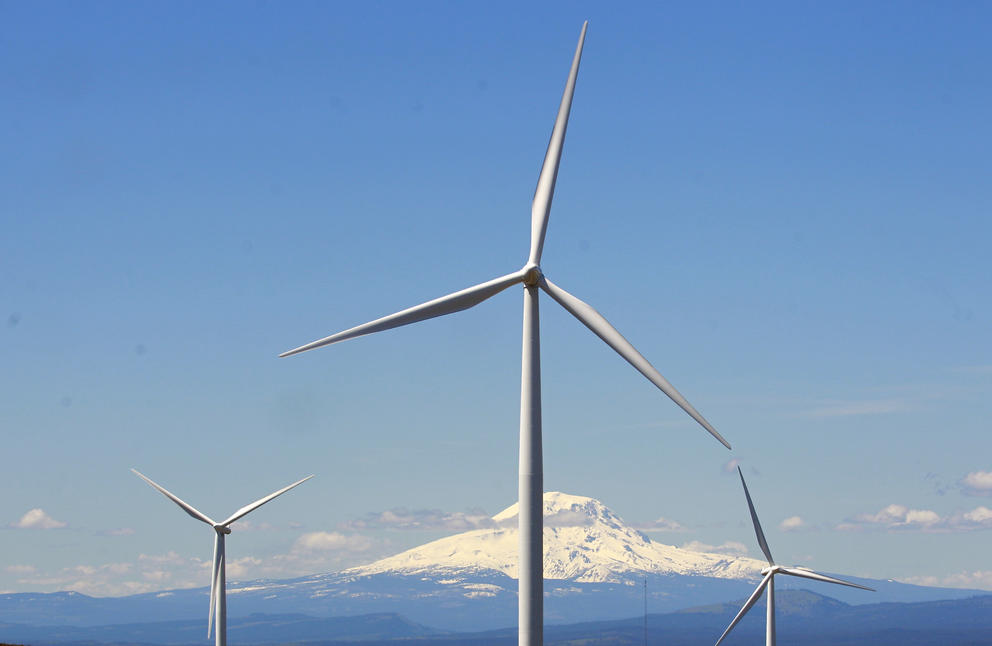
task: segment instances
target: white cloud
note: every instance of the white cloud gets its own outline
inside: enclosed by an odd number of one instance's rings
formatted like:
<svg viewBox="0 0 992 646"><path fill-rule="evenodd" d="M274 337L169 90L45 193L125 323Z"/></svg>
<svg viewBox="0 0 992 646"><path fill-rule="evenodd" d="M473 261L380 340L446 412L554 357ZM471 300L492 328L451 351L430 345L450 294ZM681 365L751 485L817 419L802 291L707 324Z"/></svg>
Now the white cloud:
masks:
<svg viewBox="0 0 992 646"><path fill-rule="evenodd" d="M992 510L983 506L979 506L973 510L965 513L963 517L966 521L978 524L988 524L992 523Z"/></svg>
<svg viewBox="0 0 992 646"><path fill-rule="evenodd" d="M737 468L740 464L742 460L735 458L733 458L722 465L722 471L728 474L736 472Z"/></svg>
<svg viewBox="0 0 992 646"><path fill-rule="evenodd" d="M233 560L226 564L226 572L228 577L233 578L244 578L249 577L259 566L263 565L263 560L249 556Z"/></svg>
<svg viewBox="0 0 992 646"><path fill-rule="evenodd" d="M370 529L425 530L444 530L461 532L476 529L494 527L496 524L488 514L477 509L467 512L446 512L436 509L410 510L403 507L379 512L373 512L360 519L345 522L338 525L339 529L363 531Z"/></svg>
<svg viewBox="0 0 992 646"><path fill-rule="evenodd" d="M635 526L635 529L646 532L681 532L686 531L686 528L676 521L660 517L654 521L646 524Z"/></svg>
<svg viewBox="0 0 992 646"><path fill-rule="evenodd" d="M806 527L806 524L800 516L792 516L783 520L779 525L779 529L786 532L793 531L797 531Z"/></svg>
<svg viewBox="0 0 992 646"><path fill-rule="evenodd" d="M966 494L982 496L992 496L992 471L978 471L967 474L961 483Z"/></svg>
<svg viewBox="0 0 992 646"><path fill-rule="evenodd" d="M374 542L369 538L358 534L346 535L336 532L319 531L306 533L296 540L293 547L293 551L302 551L362 552L368 550Z"/></svg>
<svg viewBox="0 0 992 646"><path fill-rule="evenodd" d="M846 531L874 528L897 529L935 529L941 522L941 518L937 513L931 510L922 510L910 509L903 505L891 504L874 514L866 513L859 514L835 527L839 530Z"/></svg>
<svg viewBox="0 0 992 646"><path fill-rule="evenodd" d="M40 508L36 508L30 510L23 515L20 520L12 524L13 528L24 529L54 529L66 527L66 523L56 520L50 516Z"/></svg>
<svg viewBox="0 0 992 646"><path fill-rule="evenodd" d="M747 547L742 543L734 541L727 541L720 545L711 545L699 541L693 540L680 546L681 549L698 552L716 553L737 556L745 556L748 552Z"/></svg>
<svg viewBox="0 0 992 646"><path fill-rule="evenodd" d="M957 512L943 517L931 510L911 509L903 505L892 504L873 514L859 514L836 526L837 531L853 531L871 529L935 532L964 532L992 528L992 509L981 506L966 512Z"/></svg>

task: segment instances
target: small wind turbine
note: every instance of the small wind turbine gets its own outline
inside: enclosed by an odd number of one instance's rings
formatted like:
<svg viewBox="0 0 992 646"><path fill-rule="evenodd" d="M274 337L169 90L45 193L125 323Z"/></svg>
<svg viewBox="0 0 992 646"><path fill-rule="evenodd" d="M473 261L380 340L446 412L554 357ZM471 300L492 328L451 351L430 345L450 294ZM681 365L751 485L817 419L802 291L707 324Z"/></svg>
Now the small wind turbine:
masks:
<svg viewBox="0 0 992 646"><path fill-rule="evenodd" d="M768 560L769 566L760 572L764 577L752 594L716 643L718 646L743 617L755 604L761 595L762 591L767 590L766 646L775 646L776 640L774 605L774 575L782 574L848 586L873 591L875 591L871 588L821 574L805 568L791 567L785 567L775 564L760 524L739 465L738 470L744 490L759 546Z"/></svg>
<svg viewBox="0 0 992 646"><path fill-rule="evenodd" d="M282 494L310 479L311 475L241 508L223 522L216 522L136 470L131 469L134 473L175 503L190 516L211 526L215 530L214 555L212 568L207 638L210 636L216 613L215 645L226 646L226 578L225 535L231 533L230 525L247 514Z"/></svg>
<svg viewBox="0 0 992 646"><path fill-rule="evenodd" d="M559 164L587 26L587 21L582 28L532 203L531 235L529 255L525 265L517 271L332 335L286 352L279 356L287 356L339 342L471 308L513 285L520 284L524 286L518 517L520 540L519 587L519 646L541 646L543 639L543 470L541 422L540 360L538 290L542 290L585 325L646 377L726 447L731 446L662 375L595 309L553 283L543 274L540 264Z"/></svg>

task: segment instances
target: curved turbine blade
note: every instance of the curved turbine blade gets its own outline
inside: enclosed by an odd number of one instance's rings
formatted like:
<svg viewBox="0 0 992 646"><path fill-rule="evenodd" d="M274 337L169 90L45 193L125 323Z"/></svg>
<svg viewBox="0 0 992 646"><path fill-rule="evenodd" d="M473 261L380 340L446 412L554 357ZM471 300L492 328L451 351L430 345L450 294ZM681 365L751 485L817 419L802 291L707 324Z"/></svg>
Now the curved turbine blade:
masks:
<svg viewBox="0 0 992 646"><path fill-rule="evenodd" d="M569 74L538 181L532 205L532 220L531 245L528 264L539 264L541 258L561 155L581 56L588 24L587 20L583 25Z"/></svg>
<svg viewBox="0 0 992 646"><path fill-rule="evenodd" d="M133 468L131 470L149 484L178 505L189 515L194 518L212 526L215 525L213 520L159 485Z"/></svg>
<svg viewBox="0 0 992 646"><path fill-rule="evenodd" d="M730 449L730 445L674 387L600 314L592 307L551 282L546 277L542 277L539 284L542 289L625 359L725 446Z"/></svg>
<svg viewBox="0 0 992 646"><path fill-rule="evenodd" d="M218 580L220 569L220 561L223 557L219 549L219 544L221 540L221 536L218 531L215 536L213 561L212 566L209 609L207 638L210 638L212 631L217 599Z"/></svg>
<svg viewBox="0 0 992 646"><path fill-rule="evenodd" d="M779 569L783 573L799 577L858 588L870 591L876 591L871 588L836 578L821 574L813 571L800 568L787 568L783 567Z"/></svg>
<svg viewBox="0 0 992 646"><path fill-rule="evenodd" d="M281 358L338 342L456 312L475 306L507 288L523 280L524 272L518 271L493 280L459 291L352 328L280 354Z"/></svg>
<svg viewBox="0 0 992 646"><path fill-rule="evenodd" d="M241 508L226 520L221 523L222 526L227 526L261 506L313 477L313 474L264 497L248 505Z"/></svg>
<svg viewBox="0 0 992 646"><path fill-rule="evenodd" d="M752 594L724 632L714 646L718 646L736 625L755 604L774 574L769 572L759 584Z"/></svg>
<svg viewBox="0 0 992 646"><path fill-rule="evenodd" d="M756 535L759 545L770 565L775 565L768 545L763 532L745 482L740 467L738 466L739 475L743 486Z"/></svg>

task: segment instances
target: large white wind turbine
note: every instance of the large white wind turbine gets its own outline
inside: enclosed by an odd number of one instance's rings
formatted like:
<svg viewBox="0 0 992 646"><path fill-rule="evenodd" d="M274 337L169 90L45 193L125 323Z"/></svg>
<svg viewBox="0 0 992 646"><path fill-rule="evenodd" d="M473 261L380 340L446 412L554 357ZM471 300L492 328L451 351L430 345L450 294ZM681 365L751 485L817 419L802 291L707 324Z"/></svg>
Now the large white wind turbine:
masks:
<svg viewBox="0 0 992 646"><path fill-rule="evenodd" d="M764 577L757 587L716 643L718 646L743 617L755 604L760 597L763 591L767 590L766 646L775 646L776 640L774 605L774 575L782 574L853 587L871 591L875 591L871 588L821 574L805 568L791 567L785 567L775 564L760 524L739 465L738 470L747 501L757 540L761 549L768 561L769 567L760 571Z"/></svg>
<svg viewBox="0 0 992 646"><path fill-rule="evenodd" d="M519 582L519 646L541 646L543 639L543 538L542 498L543 492L538 289L543 290L631 364L723 444L729 448L729 444L663 376L595 309L553 283L543 274L540 264L559 164L587 26L585 22L581 32L532 203L531 239L528 259L522 268L512 273L321 339L282 354L287 356L342 341L467 309L516 284L523 284L524 288L519 474L519 519L520 545Z"/></svg>
<svg viewBox="0 0 992 646"><path fill-rule="evenodd" d="M175 503L190 516L211 526L215 531L214 554L212 568L207 638L210 637L215 615L216 619L215 646L226 646L226 578L225 535L232 533L229 525L266 503L313 477L313 474L237 510L233 515L221 522L216 522L136 470L131 469L134 473Z"/></svg>

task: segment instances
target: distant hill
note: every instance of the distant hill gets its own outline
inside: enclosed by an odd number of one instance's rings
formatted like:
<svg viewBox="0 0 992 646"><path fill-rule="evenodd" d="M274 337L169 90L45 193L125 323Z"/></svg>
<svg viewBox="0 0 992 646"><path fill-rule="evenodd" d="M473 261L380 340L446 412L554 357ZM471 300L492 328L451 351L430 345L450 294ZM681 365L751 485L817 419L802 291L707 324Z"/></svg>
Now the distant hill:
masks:
<svg viewBox="0 0 992 646"><path fill-rule="evenodd" d="M330 637L348 642L405 639L429 635L443 635L442 631L417 624L391 612L350 617L318 618L301 615L269 615L257 614L228 620L228 636L232 643L246 643L251 644L325 640ZM0 624L0 635L35 644L87 642L91 643L164 644L202 644L206 642L206 625L203 621L185 620L183 621L135 623L98 626L29 626L14 624Z"/></svg>
<svg viewBox="0 0 992 646"><path fill-rule="evenodd" d="M885 603L854 606L805 590L784 590L777 594L778 643L782 645L828 646L866 645L877 646L992 646L992 595L956 600L915 603ZM516 628L470 633L443 633L390 613L341 618L317 618L300 615L257 615L231 620L229 630L232 642L257 645L298 644L309 646L332 646L359 643L363 646L497 646L517 644ZM35 627L0 624L0 635L37 646L76 644L150 644L160 645L201 644L205 642L204 622L184 621L90 627ZM686 609L677 612L648 615L648 643L669 646L685 646L714 643L744 601L740 600ZM549 646L640 646L644 640L644 616L617 620L546 626L545 643ZM763 643L765 607L759 603L725 642L730 646Z"/></svg>

